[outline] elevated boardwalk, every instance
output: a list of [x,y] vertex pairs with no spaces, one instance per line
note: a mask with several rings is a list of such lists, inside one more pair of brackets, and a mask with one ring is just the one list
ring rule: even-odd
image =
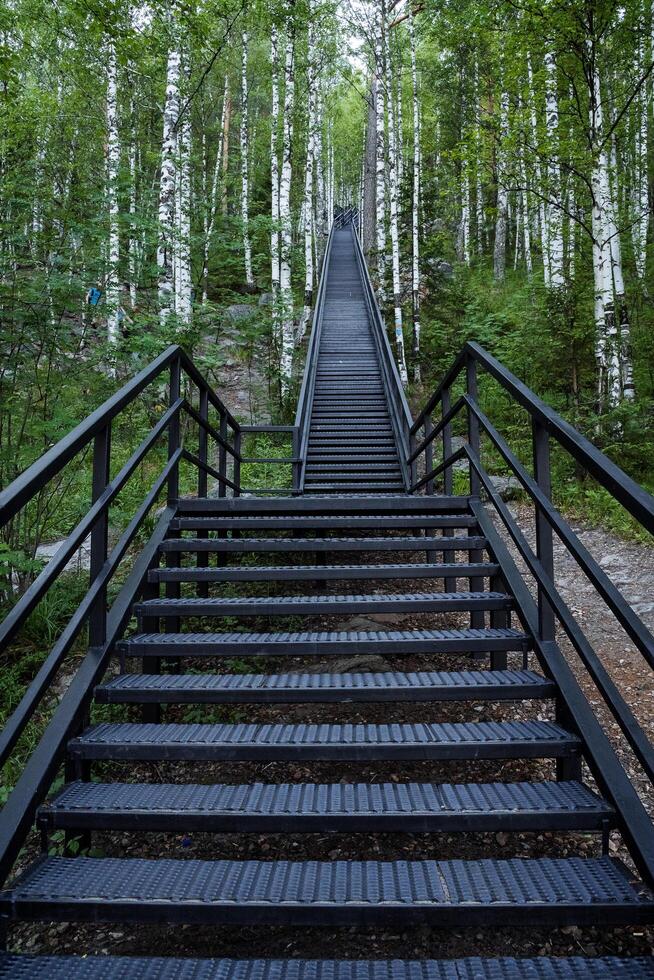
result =
[[352,225],[334,231],[328,267],[326,271],[326,289],[313,404],[311,415],[305,486],[306,493],[364,493],[403,492],[404,487],[390,413],[383,383],[377,346],[373,335],[361,272],[356,259]]

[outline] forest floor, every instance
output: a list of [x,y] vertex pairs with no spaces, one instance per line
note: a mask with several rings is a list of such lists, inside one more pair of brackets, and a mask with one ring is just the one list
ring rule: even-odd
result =
[[[425,926],[410,929],[256,928],[160,927],[123,924],[22,925],[11,931],[10,948],[31,952],[144,954],[248,957],[264,954],[269,957],[446,958],[470,955],[641,955],[654,953],[654,928],[634,927],[615,928],[573,927],[543,930],[512,928],[441,930]],[[398,860],[501,858],[580,855],[596,856],[601,849],[595,834],[496,834],[384,835],[152,835],[100,834],[94,843],[104,855],[198,858],[329,860],[369,859]],[[112,778],[221,782],[270,781],[465,781],[471,777],[466,764],[336,765],[325,764],[201,766],[176,767],[161,763],[122,770],[112,766]],[[654,689],[642,659],[562,546],[557,545],[555,559],[560,590],[648,733],[654,733]],[[576,525],[577,534],[650,627],[654,629],[654,548],[621,540],[607,531]],[[421,720],[461,720],[460,704],[433,705],[303,705],[250,707],[221,720],[278,721],[280,709],[286,721],[383,721]],[[654,815],[654,797],[599,703],[599,696],[583,673],[575,667],[575,656],[562,640],[562,646],[644,800]],[[552,779],[551,761],[481,762],[474,771],[476,780]],[[553,717],[551,703],[483,704],[472,702],[464,708],[469,719]],[[357,658],[304,666],[311,670],[425,669],[425,660],[416,659]],[[425,618],[383,615],[334,621],[334,617],[315,621],[311,626],[336,628],[423,627],[429,625]],[[510,505],[528,536],[534,541],[529,511],[521,505]],[[466,658],[451,658],[435,667],[454,669],[471,664]],[[611,854],[627,857],[615,832],[610,841]],[[23,856],[24,864],[39,846],[35,839]]]

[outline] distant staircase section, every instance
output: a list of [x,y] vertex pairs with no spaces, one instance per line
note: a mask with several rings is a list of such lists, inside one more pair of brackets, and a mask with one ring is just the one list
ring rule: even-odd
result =
[[326,281],[306,465],[304,493],[399,493],[405,491],[399,456],[381,370],[378,347],[373,332],[361,270],[357,262],[352,227],[348,225],[334,230],[326,273]]

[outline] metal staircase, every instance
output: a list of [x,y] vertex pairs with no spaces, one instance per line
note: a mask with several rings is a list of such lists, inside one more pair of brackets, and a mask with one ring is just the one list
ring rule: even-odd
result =
[[[554,439],[611,492],[643,526],[654,529],[654,500],[484,351],[469,344],[415,422],[401,390],[350,212],[342,212],[330,236],[293,437],[293,488],[285,497],[245,495],[240,476],[242,428],[178,347],[165,352],[0,495],[0,525],[12,520],[86,446],[93,448],[92,507],[2,624],[0,637],[5,649],[89,532],[93,535],[90,591],[48,656],[0,738],[0,762],[7,762],[76,639],[88,628],[89,648],[0,816],[0,874],[8,881],[33,822],[41,831],[44,851],[0,892],[5,929],[23,921],[261,926],[255,959],[166,959],[150,957],[0,955],[0,978],[193,978],[197,980],[399,980],[654,977],[654,960],[605,957],[410,960],[399,942],[395,960],[267,958],[266,927],[435,928],[602,926],[654,923],[654,827],[581,685],[588,680],[620,728],[647,781],[654,777],[652,745],[556,588],[551,535],[558,534],[652,668],[654,639],[549,501],[549,440]],[[153,833],[433,835],[429,860],[296,860],[292,854],[232,861],[214,853],[186,859],[152,851]],[[439,858],[440,836],[480,832],[569,834],[568,856],[466,859]],[[111,421],[169,371],[170,405],[120,473],[110,476]],[[477,368],[494,377],[533,421],[534,475],[527,472],[479,406]],[[531,549],[482,464],[481,428],[535,501],[537,553]],[[111,551],[107,535],[109,506],[162,437],[167,438],[166,462],[148,495]],[[129,835],[128,855],[90,856],[92,834]],[[287,774],[297,762],[329,768],[331,779],[297,780]],[[386,765],[399,762],[422,765],[423,778],[388,780]],[[164,488],[168,497],[145,544],[134,545]],[[198,470],[197,496],[180,495],[180,466]],[[380,766],[380,779],[344,777],[338,766]],[[383,657],[369,666],[330,669],[330,658]],[[372,706],[384,703],[404,720],[361,720]],[[453,494],[453,465],[465,460],[467,491]],[[464,417],[468,441],[452,453],[453,424]],[[620,832],[628,863],[608,851],[609,832]],[[76,848],[50,854],[49,842],[63,832]],[[257,781],[231,776],[244,764],[257,764]],[[107,587],[124,568],[118,592],[108,608]],[[465,780],[447,781],[448,767],[465,765]],[[335,706],[351,711],[354,721],[328,718]],[[563,655],[556,630],[568,637],[574,654]],[[453,398],[458,375],[465,376],[465,393]],[[66,783],[49,793],[62,764]],[[580,832],[593,837],[582,853],[577,850]],[[516,550],[528,568],[525,578],[514,562]],[[270,762],[281,776],[266,780]]]

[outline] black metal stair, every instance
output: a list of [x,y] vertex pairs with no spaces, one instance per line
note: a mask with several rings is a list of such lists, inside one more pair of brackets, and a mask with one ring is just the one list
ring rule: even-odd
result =
[[[646,819],[636,808],[607,748],[588,719],[589,706],[554,638],[541,636],[548,606],[537,607],[477,496],[407,493],[412,461],[402,454],[397,404],[392,400],[369,289],[348,227],[332,236],[304,455],[303,494],[271,496],[222,495],[211,497],[206,480],[197,497],[171,500],[129,578],[130,597],[117,600],[82,665],[86,689],[56,732],[62,752],[36,780],[42,792],[30,815],[9,812],[25,833],[36,812],[45,852],[0,894],[0,916],[9,921],[103,922],[396,929],[423,924],[460,931],[483,927],[654,924],[648,844]],[[652,959],[568,958],[423,960],[184,959],[0,956],[0,980],[93,980],[102,978],[208,980],[564,980],[654,977]],[[365,835],[434,835],[425,845],[448,860],[386,860],[388,838],[374,838],[376,860],[295,860],[282,835]],[[253,861],[171,859],[156,834],[252,834]],[[95,832],[109,833],[119,854],[129,834],[129,857],[47,854],[50,843],[79,838],[84,851]],[[457,860],[462,833],[501,833],[507,857]],[[638,874],[609,853],[610,830],[620,831]],[[279,835],[280,858],[259,860],[257,834]],[[543,850],[556,832],[555,857],[534,857],[526,833],[537,833]],[[36,810],[65,757],[66,784]],[[270,953],[266,929],[258,930],[256,955]],[[315,857],[318,837],[305,837],[307,852]],[[539,527],[539,562],[548,559]],[[102,591],[94,615],[107,605]]]

